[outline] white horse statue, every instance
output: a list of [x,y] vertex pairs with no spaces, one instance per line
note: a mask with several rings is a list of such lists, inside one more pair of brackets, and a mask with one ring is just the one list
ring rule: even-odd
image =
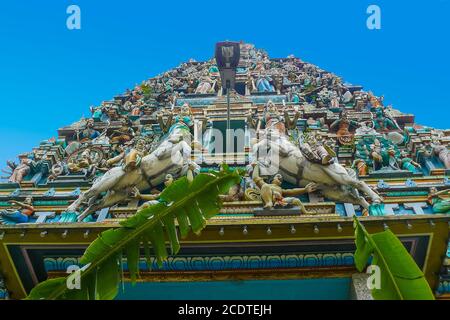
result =
[[[142,158],[138,166],[131,170],[127,170],[122,166],[115,167],[106,172],[103,176],[96,180],[89,190],[81,194],[79,198],[68,207],[67,212],[78,212],[81,205],[87,205],[86,209],[78,216],[78,220],[82,221],[86,216],[103,208],[110,207],[130,197],[130,190],[135,187],[142,191],[163,183],[167,174],[171,174],[175,178],[185,175],[189,169],[197,165],[190,160],[191,152],[191,143],[190,145],[191,134],[188,127],[183,122],[178,122],[171,127],[168,138],[163,141],[154,151]],[[99,196],[106,191],[106,195],[102,198]]]
[[332,200],[347,203],[351,203],[361,205],[364,209],[369,209],[369,204],[364,197],[359,194],[359,192],[369,197],[373,204],[378,204],[382,202],[382,198],[365,183],[357,179],[355,171],[351,169],[346,169],[336,161],[326,165],[310,161],[303,155],[298,146],[291,142],[285,132],[285,128],[284,124],[280,118],[273,117],[266,124],[266,128],[258,142],[253,145],[252,150],[253,161],[259,164],[260,171],[261,175],[272,175],[280,173],[285,181],[298,186],[303,187],[310,183],[317,183],[317,189],[326,197]]

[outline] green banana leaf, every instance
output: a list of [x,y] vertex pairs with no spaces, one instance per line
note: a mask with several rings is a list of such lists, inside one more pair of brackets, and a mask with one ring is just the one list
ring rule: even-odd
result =
[[354,218],[356,250],[354,255],[355,265],[359,272],[363,272],[368,263],[370,257],[373,257],[371,264],[380,267],[380,289],[376,288],[372,289],[372,296],[377,300],[434,300],[434,296],[430,287],[423,273],[401,242],[389,229],[383,232],[370,235],[356,217]]
[[122,254],[125,253],[132,283],[136,282],[139,277],[139,264],[141,243],[143,244],[147,265],[150,261],[150,242],[159,267],[168,257],[166,245],[166,238],[170,245],[172,254],[177,254],[180,248],[179,240],[175,223],[175,219],[178,223],[181,237],[186,237],[191,230],[198,235],[206,225],[206,220],[218,214],[221,205],[218,195],[227,193],[230,187],[240,182],[241,177],[238,171],[231,172],[227,169],[220,172],[200,173],[191,182],[185,177],[176,180],[161,193],[159,203],[142,210],[132,217],[120,223],[122,227],[104,231],[89,246],[79,262],[86,265],[80,273],[81,289],[69,289],[67,285],[67,278],[58,278],[45,281],[34,287],[26,299],[36,300],[40,299],[95,300],[107,300],[114,299],[118,292],[122,274]]

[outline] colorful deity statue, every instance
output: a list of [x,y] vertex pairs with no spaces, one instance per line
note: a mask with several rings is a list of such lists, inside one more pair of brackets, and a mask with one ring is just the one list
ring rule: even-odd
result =
[[201,77],[200,82],[195,91],[196,94],[203,94],[214,93],[216,89],[215,88],[217,81],[217,80],[211,78],[208,74],[208,72],[205,72],[203,76]]
[[89,150],[88,148],[81,153],[80,157],[74,157],[68,160],[68,169],[70,173],[81,173],[88,174],[91,172],[94,163]]
[[371,147],[368,151],[371,159],[372,159],[373,163],[373,170],[380,170],[383,166],[382,148],[381,142],[377,139],[375,139],[373,144],[369,146]]
[[103,103],[101,105],[97,107],[95,106],[91,106],[90,108],[92,115],[92,119],[96,122],[102,121],[104,120],[106,116],[104,113],[105,107]]
[[388,162],[388,169],[391,170],[401,170],[399,162],[396,157],[396,153],[394,149],[393,148],[389,148],[387,152]]
[[144,139],[137,139],[135,145],[129,148],[122,152],[118,155],[108,160],[107,161],[107,166],[110,167],[117,163],[122,163],[124,172],[128,172],[131,171],[138,167],[142,159],[147,153],[147,147],[146,143]]
[[[275,104],[270,100],[269,100],[266,105],[261,125],[262,124],[269,134],[275,137],[279,137],[287,133],[287,130],[295,128],[295,126],[300,115],[296,110],[292,120],[287,109],[288,108],[284,108],[282,115]],[[249,118],[251,127],[256,128],[258,124]]]
[[447,147],[440,144],[434,144],[433,149],[433,153],[437,156],[438,156],[440,160],[444,165],[446,169],[450,169],[450,153]]
[[450,213],[450,200],[442,197],[443,195],[447,195],[450,193],[450,189],[439,191],[435,187],[431,187],[429,192],[428,199],[428,201],[432,207],[433,213],[440,213],[438,214]]
[[327,166],[333,163],[336,156],[335,152],[324,142],[322,136],[319,134],[315,135],[311,134],[307,134],[299,139],[299,145],[301,153],[311,162],[316,163]]
[[398,125],[392,117],[387,113],[386,109],[380,107],[375,109],[375,115],[374,119],[375,127],[376,130],[381,130],[381,131],[393,129],[394,130],[399,129]]
[[363,121],[360,125],[360,127],[356,129],[355,134],[355,136],[374,135],[378,134],[374,127],[375,126],[373,120],[369,120],[367,121]]
[[337,129],[337,136],[340,143],[344,145],[347,145],[353,142],[353,134],[349,132],[351,131],[349,130],[359,127],[359,123],[355,121],[348,118],[348,114],[345,110],[340,113],[340,118],[336,120],[331,124],[330,129],[335,130]]
[[131,116],[138,117],[140,116],[145,105],[143,100],[139,100],[134,106],[132,106],[130,114]]
[[120,121],[121,125],[121,127],[113,131],[112,135],[110,137],[110,141],[113,145],[118,143],[123,144],[132,140],[132,139],[135,135],[135,133],[132,127],[131,128],[131,123],[126,119],[122,118]]
[[417,173],[420,168],[421,170],[421,165],[418,163],[414,161],[408,155],[408,153],[403,151],[401,154],[401,158],[400,163],[401,161],[401,167],[403,170],[407,170],[413,173]]
[[10,204],[17,207],[17,209],[0,211],[0,222],[3,224],[12,224],[25,223],[29,222],[30,217],[34,214],[35,210],[33,206],[33,198],[29,196],[22,202],[14,200],[9,201]]
[[283,189],[281,186],[283,179],[280,174],[275,175],[271,183],[266,183],[263,178],[259,177],[259,169],[256,164],[253,170],[253,179],[256,185],[260,188],[260,192],[261,198],[264,204],[264,208],[271,209],[276,207],[299,206],[302,214],[311,214],[305,207],[303,203],[299,199],[294,196],[315,192],[317,187],[313,182],[309,184],[304,188]]
[[298,91],[297,87],[293,86],[295,87],[289,87],[286,92],[287,102],[290,102],[296,104],[303,102],[305,102],[305,100],[303,96]]
[[266,75],[259,74],[259,75],[256,82],[256,87],[259,93],[260,92],[274,92],[275,90],[274,86],[271,84],[269,83],[273,80],[272,79],[270,76]]
[[273,131],[277,131],[281,133],[285,133],[286,131],[286,126],[284,122],[284,118],[283,117],[274,103],[270,100],[269,100],[266,105],[264,114],[263,118],[263,122],[265,126],[265,128],[270,130]]
[[362,159],[355,159],[352,166],[354,168],[357,170],[358,176],[364,176],[368,175],[368,166],[366,162]]
[[8,180],[8,181],[12,183],[21,183],[25,177],[29,174],[31,170],[32,160],[25,156],[24,156],[20,158],[20,163],[21,164],[17,165],[12,162],[8,162],[8,166],[13,170],[11,175]]
[[383,107],[382,100],[382,99],[377,98],[372,92],[368,92],[367,96],[369,104],[371,108],[379,108]]
[[174,120],[169,129],[169,133],[173,132],[173,130],[178,129],[186,130],[189,132],[194,126],[194,118],[190,105],[186,103],[181,107],[180,112],[177,116],[175,116]]
[[100,133],[96,130],[94,128],[94,119],[90,118],[86,120],[85,128],[76,133],[76,140],[82,142],[80,143],[84,143],[90,141],[99,137]]

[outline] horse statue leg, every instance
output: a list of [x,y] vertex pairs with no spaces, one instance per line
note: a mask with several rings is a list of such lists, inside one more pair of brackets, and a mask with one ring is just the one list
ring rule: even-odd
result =
[[69,212],[76,212],[83,203],[88,202],[89,204],[96,200],[99,196],[102,193],[112,189],[120,180],[124,176],[124,172],[121,167],[117,167],[110,170],[102,177],[97,181],[94,184],[89,190],[81,194],[79,198],[68,207],[66,211]]
[[[326,174],[340,185],[353,187],[362,193],[366,195],[371,199],[373,203],[382,203],[382,198],[368,186],[365,182],[361,181],[356,178],[352,177],[347,173],[343,167],[344,171],[340,170],[336,170],[335,166],[338,166],[335,164],[328,166],[323,166],[323,170]],[[335,168],[335,170],[332,169]]]
[[88,216],[93,213],[104,208],[111,207],[116,204],[129,198],[129,193],[126,191],[121,191],[117,192],[113,192],[109,191],[102,200],[98,203],[94,203],[88,206],[78,217],[78,221],[80,222]]

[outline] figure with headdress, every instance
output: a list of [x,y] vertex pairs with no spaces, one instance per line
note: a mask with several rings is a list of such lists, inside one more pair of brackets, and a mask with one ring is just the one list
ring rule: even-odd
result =
[[400,164],[401,162],[401,167],[403,170],[407,170],[413,173],[417,173],[420,168],[421,170],[421,165],[409,157],[407,152],[403,151],[402,153],[401,151],[401,157]]
[[264,208],[271,209],[276,207],[299,206],[302,214],[311,214],[311,212],[307,211],[303,203],[297,198],[295,196],[313,192],[317,189],[317,185],[313,183],[308,184],[305,188],[284,189],[281,187],[283,179],[280,174],[276,174],[270,183],[265,182],[263,178],[259,176],[259,167],[254,164],[253,175],[253,180],[260,190],[261,198],[264,204]]
[[391,129],[395,130],[399,129],[399,127],[395,120],[390,116],[387,110],[381,107],[375,109],[375,116],[374,121],[376,130],[387,130]]
[[433,143],[432,146],[433,153],[437,156],[444,165],[446,169],[450,169],[450,153],[447,146],[445,146],[439,143]]
[[131,122],[125,118],[121,118],[120,123],[121,123],[121,127],[117,129],[115,129],[110,137],[110,141],[113,145],[118,143],[123,144],[132,140],[135,135],[135,133],[131,126]]
[[450,201],[448,198],[444,198],[441,196],[450,194],[450,189],[442,190],[443,191],[438,191],[436,187],[432,187],[429,192],[428,199],[429,204],[433,206],[432,207],[433,213],[437,213],[441,214],[446,213],[450,213]]
[[338,139],[341,144],[346,145],[350,144],[353,140],[353,135],[350,131],[351,129],[358,128],[359,126],[358,122],[357,122],[353,120],[349,119],[347,111],[343,110],[340,115],[340,118],[336,120],[331,124],[330,129],[333,130],[337,130],[337,135]]
[[334,151],[324,142],[322,136],[319,134],[316,135],[312,134],[305,134],[299,138],[299,145],[301,153],[310,161],[316,163],[323,165],[329,165],[334,163],[336,155]]
[[12,171],[11,175],[8,179],[9,182],[14,183],[21,183],[25,177],[29,174],[31,170],[32,160],[30,159],[26,156],[22,156],[20,160],[20,164],[18,165],[11,161],[8,161],[7,164]]
[[33,206],[33,197],[29,196],[22,202],[14,200],[9,201],[10,204],[17,207],[17,209],[0,211],[0,222],[3,224],[10,224],[25,223],[29,222],[30,217],[34,214],[35,210]]
[[86,120],[86,122],[84,128],[78,132],[77,133],[77,138],[76,140],[82,143],[90,141],[99,137],[100,133],[96,130],[94,128],[94,119],[90,118]]
[[200,79],[200,82],[195,91],[195,94],[203,94],[214,93],[217,80],[213,79],[208,75],[208,71],[206,69],[203,75]]

